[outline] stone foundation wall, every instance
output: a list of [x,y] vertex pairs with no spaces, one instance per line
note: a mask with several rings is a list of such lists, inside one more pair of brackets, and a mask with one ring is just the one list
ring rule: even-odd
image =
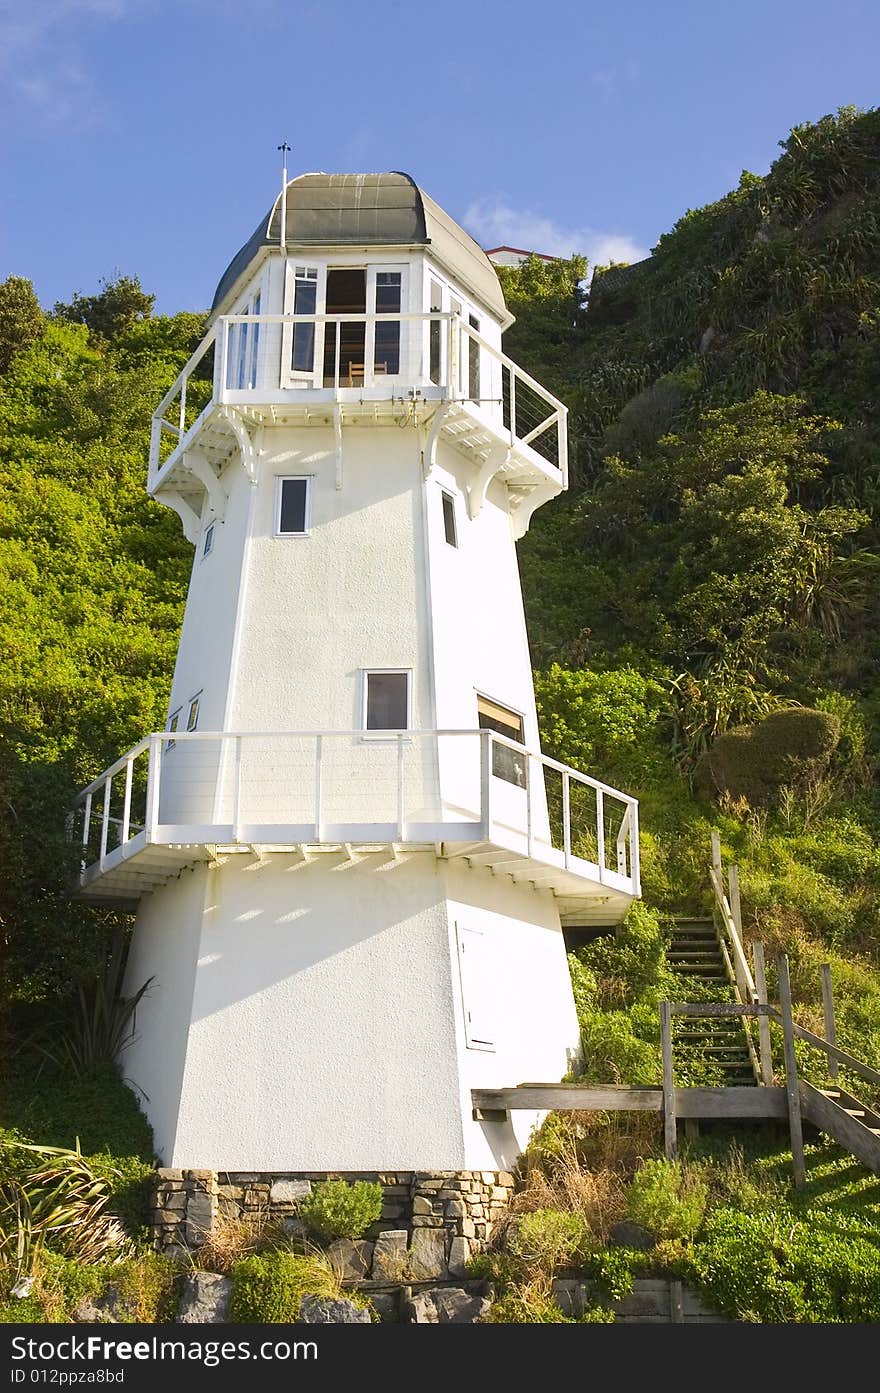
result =
[[498,1221],[505,1213],[514,1190],[514,1177],[508,1172],[484,1171],[368,1173],[263,1173],[160,1169],[157,1175],[152,1221],[155,1245],[162,1251],[199,1249],[223,1218],[280,1221],[293,1237],[303,1237],[303,1227],[297,1216],[298,1202],[311,1191],[312,1184],[330,1178],[379,1182],[383,1189],[382,1216],[357,1243],[338,1239],[329,1250],[346,1280],[388,1283],[433,1280],[462,1275],[468,1256],[484,1247]]

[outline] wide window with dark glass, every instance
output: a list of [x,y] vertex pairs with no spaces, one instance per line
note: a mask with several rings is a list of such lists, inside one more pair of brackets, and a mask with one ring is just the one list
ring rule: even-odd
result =
[[[394,321],[377,321],[375,328],[374,372],[396,375],[400,373],[400,320]],[[402,277],[400,272],[376,272],[376,313],[400,315],[401,309]]]
[[389,730],[393,731],[409,729],[411,673],[407,670],[367,671],[364,675],[364,696],[363,725],[366,730],[373,731]]
[[309,509],[310,479],[303,477],[278,478],[277,485],[275,530],[277,535],[307,535],[310,526]]
[[[485,697],[477,695],[478,723],[480,729],[494,731],[524,746],[523,719],[521,715]],[[495,776],[522,788],[526,788],[526,755],[507,746],[493,741],[492,772]]]

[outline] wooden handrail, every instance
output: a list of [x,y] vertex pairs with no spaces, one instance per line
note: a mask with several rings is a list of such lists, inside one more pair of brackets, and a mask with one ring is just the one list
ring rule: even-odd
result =
[[737,979],[741,973],[743,986],[739,988],[740,994],[747,994],[750,1000],[757,998],[757,990],[753,976],[746,957],[731,907],[724,889],[722,877],[716,866],[712,865],[710,869],[710,877],[725,933],[733,951],[733,958]]

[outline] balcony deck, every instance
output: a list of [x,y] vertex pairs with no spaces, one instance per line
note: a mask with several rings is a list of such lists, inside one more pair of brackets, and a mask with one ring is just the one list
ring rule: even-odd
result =
[[477,866],[554,893],[563,923],[616,923],[639,892],[637,800],[541,755],[529,752],[491,731],[397,732],[377,740],[356,732],[224,733],[155,734],[145,738],[77,796],[71,830],[84,846],[79,893],[90,900],[131,904],[201,860],[216,864],[240,855],[261,862],[283,856],[291,866],[326,857],[378,867],[424,852]]
[[[389,315],[227,316],[218,319],[153,414],[148,490],[157,498],[189,497],[194,514],[235,450],[248,448],[250,428],[268,425],[324,425],[334,429],[339,450],[343,427],[371,424],[411,424],[423,433],[429,468],[439,439],[446,442],[474,466],[469,496],[478,507],[492,478],[501,477],[509,488],[515,522],[521,506],[520,530],[525,530],[533,507],[567,486],[567,408],[456,314],[426,313]],[[339,344],[352,325],[363,325],[367,363],[354,364],[344,358]],[[307,330],[312,344],[309,371],[291,369],[292,336],[299,327]],[[397,333],[393,362],[377,362],[376,328],[391,324]]]

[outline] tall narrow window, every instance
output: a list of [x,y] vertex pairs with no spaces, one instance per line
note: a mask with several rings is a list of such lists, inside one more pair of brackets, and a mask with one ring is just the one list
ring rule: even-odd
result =
[[[396,375],[400,373],[400,320],[394,321],[377,321],[375,329],[374,372]],[[376,313],[399,315],[401,311],[402,277],[401,272],[376,272]]]
[[310,526],[310,479],[306,477],[290,477],[277,479],[275,530],[277,536],[306,536]]
[[[239,323],[234,327],[237,337],[235,359],[236,364],[235,385],[238,390],[242,390],[246,387],[248,352],[248,323]],[[244,315],[249,315],[249,308],[247,304],[239,312]]]
[[[252,390],[256,385],[257,379],[260,332],[260,324],[256,321],[250,328],[250,360],[246,386]],[[259,316],[261,308],[261,295],[258,291],[252,302],[251,311],[252,316]]]
[[[478,403],[480,399],[480,345],[469,336],[468,341],[468,394],[471,401]],[[480,326],[480,320],[473,315],[469,315],[469,326],[479,334]]]
[[445,539],[451,547],[458,547],[454,496],[444,490],[441,492]]
[[215,524],[211,523],[207,528],[204,535],[203,552],[203,556],[207,557],[212,552],[214,543],[214,536]]
[[[316,314],[318,268],[303,266],[295,266],[293,310],[294,315],[312,315]],[[314,369],[315,323],[298,323],[293,326],[291,357],[291,370],[297,372],[312,373]]]
[[[168,717],[167,730],[172,733],[176,733],[179,727],[179,723],[181,712],[180,707]],[[172,749],[177,742],[170,738],[165,745],[166,752]]]
[[201,692],[196,692],[195,696],[189,698],[189,709],[186,719],[186,726],[187,730],[197,730],[199,722],[199,708],[202,703],[202,696]]
[[[439,385],[441,381],[442,365],[441,353],[442,335],[442,320],[431,318],[429,332],[429,376],[432,383]],[[430,286],[430,307],[432,314],[442,312],[442,286],[437,282],[431,279]]]
[[[463,372],[463,359],[466,359],[467,339],[460,325],[453,319],[453,325],[457,347],[457,357],[456,382],[449,382],[453,392],[458,395],[462,394]],[[451,315],[460,317],[462,313],[462,304],[457,300],[451,297],[450,304]],[[450,377],[453,371],[450,366]]]
[[362,727],[369,731],[391,730],[395,731],[408,729],[410,725],[411,683],[411,670],[378,670],[364,672],[363,711]]
[[[477,695],[478,724],[480,729],[495,731],[520,745],[524,745],[524,727],[521,715],[485,697]],[[493,742],[492,774],[521,788],[526,788],[526,756],[508,746]]]

